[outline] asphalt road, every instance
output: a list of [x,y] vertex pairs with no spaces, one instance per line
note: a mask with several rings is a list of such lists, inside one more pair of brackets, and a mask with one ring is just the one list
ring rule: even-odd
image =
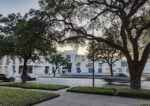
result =
[[[92,79],[75,78],[74,78],[37,78],[37,79],[36,81],[32,81],[30,82],[35,82],[47,84],[56,84],[63,85],[67,85],[71,87],[80,86],[92,86]],[[101,79],[95,79],[95,86],[104,87],[117,87],[115,88],[120,87],[127,87],[130,85],[128,84],[123,84],[117,83],[110,85],[106,82]],[[150,89],[150,81],[142,81],[142,88]]]

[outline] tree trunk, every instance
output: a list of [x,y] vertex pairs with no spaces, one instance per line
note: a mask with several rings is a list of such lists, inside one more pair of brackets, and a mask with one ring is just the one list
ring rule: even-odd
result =
[[130,76],[130,87],[133,89],[140,89],[141,87],[141,74],[139,73],[132,73]]
[[22,83],[26,83],[26,79],[27,71],[27,63],[28,59],[24,59],[24,63],[22,76],[21,79],[22,77]]
[[113,76],[113,68],[112,64],[109,64],[110,68],[111,76]]
[[56,71],[52,72],[54,73],[53,77],[57,76],[56,75]]
[[138,62],[129,61],[128,63],[129,67],[130,75],[130,87],[133,89],[140,89],[141,87],[141,78],[143,70],[145,65],[143,66]]

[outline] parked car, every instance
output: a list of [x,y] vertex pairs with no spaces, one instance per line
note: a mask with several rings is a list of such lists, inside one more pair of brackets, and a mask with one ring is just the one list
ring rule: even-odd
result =
[[145,80],[146,81],[150,81],[150,76],[143,76]]
[[118,74],[114,74],[114,76],[108,76],[104,77],[104,81],[108,82],[109,83],[115,82],[124,83],[129,83],[130,81],[130,77],[127,75],[123,73],[116,73]]
[[33,81],[37,79],[37,77],[32,74],[28,73],[27,72],[26,80],[29,81]]
[[0,80],[2,81],[6,81],[11,82],[15,81],[15,77],[11,76],[7,74],[0,74]]

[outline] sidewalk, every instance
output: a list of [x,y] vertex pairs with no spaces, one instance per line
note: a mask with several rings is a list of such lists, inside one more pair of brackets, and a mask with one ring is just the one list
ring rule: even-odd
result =
[[[50,100],[34,105],[35,106],[140,106],[142,104],[150,104],[150,100],[140,99],[128,98],[126,97],[112,96],[99,95],[91,94],[78,93],[66,92],[66,89],[61,90],[57,91],[44,90],[30,89],[25,89],[28,90],[40,91],[47,92],[51,92],[56,93],[61,95],[60,97]],[[21,89],[23,88],[7,87],[2,87],[4,88]]]
[[142,104],[150,104],[150,100],[140,99],[129,98],[123,97],[113,96],[97,95],[91,94],[75,93],[69,92],[65,92],[65,90],[60,90],[62,91],[58,91],[55,93],[59,93],[61,96],[55,99],[51,100],[35,105],[33,106],[140,106]]

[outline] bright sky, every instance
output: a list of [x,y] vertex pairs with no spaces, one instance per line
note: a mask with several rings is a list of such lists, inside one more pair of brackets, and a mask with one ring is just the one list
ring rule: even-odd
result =
[[[38,1],[40,0],[0,0],[0,14],[4,14],[2,15],[6,16],[11,13],[21,13],[23,15],[27,12],[32,8],[37,9],[39,8]],[[63,47],[58,47],[59,52],[60,51],[69,50],[74,50],[74,48],[70,47],[66,46],[68,47],[65,47],[61,48]],[[78,52],[80,54],[84,54],[86,50],[85,48],[81,47],[79,47]]]

